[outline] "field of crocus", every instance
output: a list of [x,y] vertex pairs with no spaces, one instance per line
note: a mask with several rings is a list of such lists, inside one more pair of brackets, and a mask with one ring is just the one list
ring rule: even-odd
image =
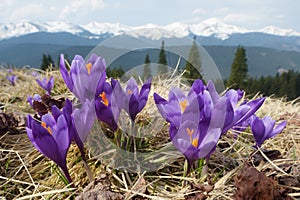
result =
[[0,163],[0,198],[7,199],[165,199],[295,199],[300,198],[300,113],[298,99],[292,102],[258,95],[250,99],[243,91],[230,89],[218,94],[212,81],[195,80],[191,86],[179,75],[168,75],[153,77],[145,81],[129,78],[127,82],[106,78],[104,59],[94,54],[86,61],[80,56],[76,56],[70,64],[66,63],[62,54],[60,60],[60,70],[41,71],[32,69],[1,69],[0,74],[1,85],[0,90]]

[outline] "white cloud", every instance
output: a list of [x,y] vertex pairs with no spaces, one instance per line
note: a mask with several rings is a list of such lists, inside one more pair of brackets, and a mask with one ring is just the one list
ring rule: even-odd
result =
[[45,9],[41,3],[37,4],[29,4],[22,7],[20,7],[12,11],[10,17],[8,18],[12,21],[17,21],[21,19],[21,20],[28,19],[28,17],[33,18],[31,17],[36,17],[37,20],[39,17],[40,16],[47,13],[47,9]]
[[104,8],[104,4],[103,0],[89,0],[85,1],[81,0],[69,0],[68,2],[62,10],[59,16],[60,19],[65,19],[71,17],[73,17],[75,13],[77,17],[85,15],[88,15],[89,13],[101,10]]
[[201,8],[196,8],[198,9],[194,9],[192,13],[196,15],[203,15],[207,14],[207,11],[205,9]]
[[256,22],[260,20],[262,20],[263,16],[259,15],[256,13],[251,14],[239,13],[232,13],[223,17],[223,20],[228,23],[251,23]]

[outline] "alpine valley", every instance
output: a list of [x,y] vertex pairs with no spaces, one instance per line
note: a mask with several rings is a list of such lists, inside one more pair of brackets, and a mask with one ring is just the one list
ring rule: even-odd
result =
[[[166,43],[173,38],[196,37],[197,42],[203,46],[215,62],[224,78],[229,77],[231,64],[233,60],[235,51],[237,46],[241,45],[245,47],[248,61],[248,68],[250,76],[274,75],[280,70],[289,70],[300,71],[300,33],[290,29],[286,29],[270,26],[257,30],[251,30],[227,24],[215,18],[211,18],[196,24],[186,24],[178,22],[163,26],[159,26],[154,24],[147,24],[143,26],[127,26],[117,23],[105,23],[93,22],[83,25],[77,25],[65,22],[36,22],[24,21],[17,23],[4,23],[0,24],[0,65],[7,65],[19,67],[27,66],[39,68],[41,64],[43,54],[49,54],[57,64],[60,53],[67,54],[70,59],[76,54],[85,56],[100,43],[115,36],[122,36],[130,38],[138,38],[150,41],[159,41],[164,40]],[[145,54],[136,54],[134,59],[130,59],[126,65],[134,64],[132,62],[143,62],[145,58]],[[152,62],[157,62],[157,56],[153,54],[149,56]],[[119,67],[117,66],[108,66],[111,67]]]

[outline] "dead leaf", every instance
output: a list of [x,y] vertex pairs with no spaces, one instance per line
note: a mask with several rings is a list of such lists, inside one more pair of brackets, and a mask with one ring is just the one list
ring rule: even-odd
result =
[[237,200],[275,200],[273,199],[279,200],[284,199],[280,194],[279,190],[278,183],[272,179],[266,176],[265,175],[264,173],[260,172],[255,168],[246,163],[245,163],[243,167],[240,171],[239,174],[236,175],[234,179],[234,184],[236,188],[236,192],[233,197]]

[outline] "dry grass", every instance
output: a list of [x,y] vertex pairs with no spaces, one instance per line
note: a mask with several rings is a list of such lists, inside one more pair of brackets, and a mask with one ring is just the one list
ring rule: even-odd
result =
[[[126,199],[130,199],[137,195],[149,199],[184,199],[188,195],[198,191],[192,188],[192,184],[198,184],[204,181],[215,182],[215,189],[209,193],[209,199],[231,199],[234,192],[233,178],[246,160],[251,160],[250,156],[253,152],[252,146],[254,142],[249,130],[241,134],[238,140],[233,139],[233,132],[221,139],[220,143],[226,144],[226,147],[218,148],[211,158],[208,165],[208,177],[204,179],[199,178],[197,171],[193,170],[187,177],[183,177],[184,158],[171,147],[168,138],[168,129],[159,116],[151,97],[148,104],[139,117],[147,119],[151,116],[155,119],[149,122],[145,132],[151,133],[152,138],[148,141],[150,145],[146,148],[149,152],[160,149],[160,157],[155,157],[156,161],[160,163],[157,170],[153,172],[132,173],[115,169],[104,161],[104,153],[110,157],[114,152],[99,152],[95,154],[92,149],[87,150],[88,162],[94,176],[104,175],[109,181],[111,190],[124,194]],[[71,176],[77,188],[73,189],[66,186],[60,178],[55,164],[43,156],[33,147],[28,138],[23,123],[19,128],[20,134],[13,135],[9,133],[0,136],[0,198],[13,199],[61,199],[72,198],[82,192],[84,188],[89,183],[79,151],[76,146],[72,145],[69,151],[67,160]],[[298,101],[288,102],[283,99],[276,99],[269,96],[263,106],[258,112],[259,116],[269,115],[276,120],[287,120],[288,124],[285,130],[274,138],[266,141],[263,146],[265,149],[280,150],[282,158],[262,163],[257,167],[268,175],[283,176],[298,176],[300,171],[300,114],[300,106]],[[43,90],[39,87],[31,73],[34,70],[22,69],[14,69],[13,73],[19,77],[15,86],[11,86],[6,79],[7,71],[0,69],[0,100],[2,112],[15,114],[24,120],[25,115],[34,113],[27,102],[27,95],[44,94]],[[155,80],[150,96],[155,92],[167,98],[169,87],[174,86],[187,89],[186,85],[182,84],[180,76],[176,76],[169,80]],[[55,79],[55,86],[53,92],[55,98],[63,97],[73,98],[72,94],[66,88],[58,71],[39,72],[41,76],[49,77],[53,75]],[[300,198],[300,188],[293,188],[293,194],[294,198]],[[285,170],[287,166],[293,167],[289,171]]]

